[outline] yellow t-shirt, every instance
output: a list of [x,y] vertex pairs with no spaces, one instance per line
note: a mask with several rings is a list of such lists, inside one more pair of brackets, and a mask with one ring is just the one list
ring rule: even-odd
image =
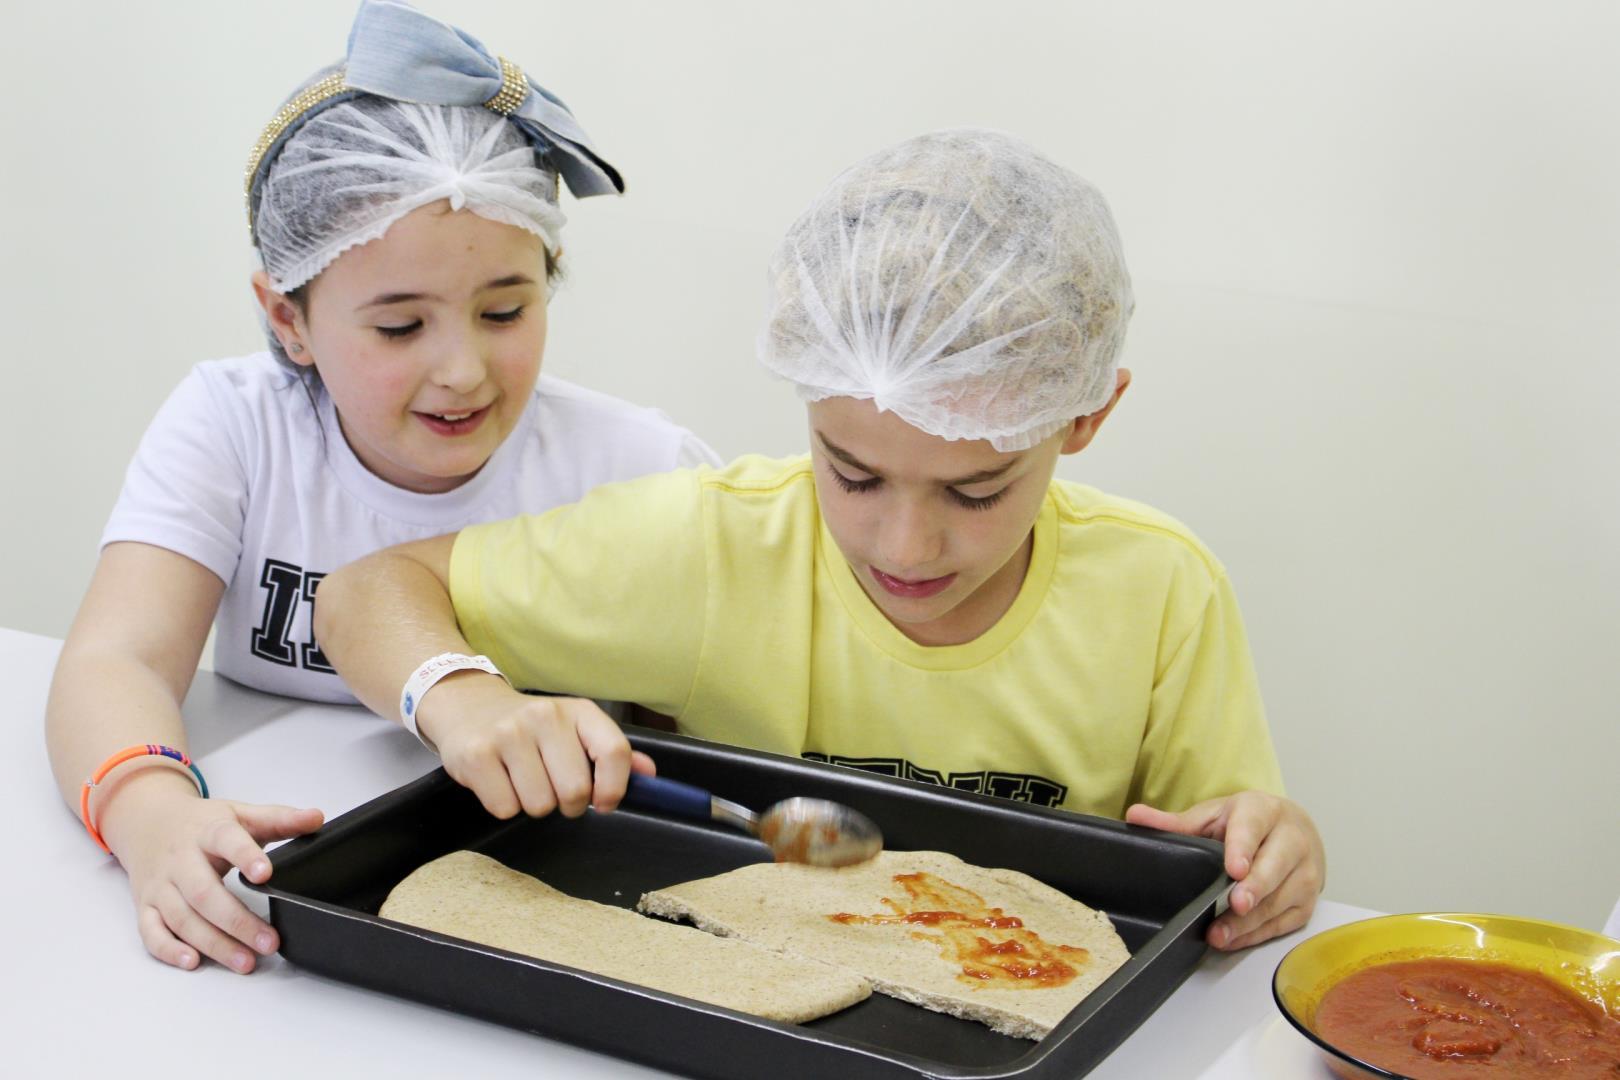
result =
[[821,520],[809,460],[746,457],[724,468],[677,472],[599,487],[575,506],[465,529],[453,547],[449,588],[462,631],[519,686],[594,698],[632,701],[673,717],[688,735],[1116,818],[1135,800],[1177,811],[1203,799],[1253,788],[1281,792],[1281,782],[1235,597],[1221,565],[1181,524],[1146,507],[1068,482],[1053,481],[1035,525],[1029,570],[1013,605],[989,631],[965,645],[927,647],[905,638],[867,597]]

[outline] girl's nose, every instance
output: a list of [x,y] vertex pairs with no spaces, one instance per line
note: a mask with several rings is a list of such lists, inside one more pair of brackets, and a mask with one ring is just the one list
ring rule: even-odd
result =
[[485,380],[487,367],[481,344],[474,335],[462,335],[458,339],[447,342],[433,373],[435,382],[457,393],[468,393],[477,388]]

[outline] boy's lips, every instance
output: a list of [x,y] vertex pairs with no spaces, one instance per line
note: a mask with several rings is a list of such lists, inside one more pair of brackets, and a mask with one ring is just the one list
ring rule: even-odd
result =
[[908,580],[895,577],[869,565],[868,570],[873,579],[890,594],[900,597],[917,599],[931,597],[943,591],[953,583],[956,577],[954,573],[940,577],[916,580]]
[[487,405],[476,410],[436,413],[417,411],[413,413],[429,430],[437,434],[449,437],[466,435],[477,429],[488,416],[491,406]]

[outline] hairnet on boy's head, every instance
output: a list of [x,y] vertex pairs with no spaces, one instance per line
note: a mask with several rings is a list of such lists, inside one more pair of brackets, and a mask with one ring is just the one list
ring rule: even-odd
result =
[[330,107],[311,118],[287,140],[267,173],[254,217],[254,236],[273,289],[284,294],[310,281],[346,250],[381,237],[391,225],[415,209],[444,199],[454,211],[465,208],[485,218],[533,232],[555,255],[564,218],[558,207],[557,172],[543,166],[531,141],[512,122],[485,108],[407,103],[364,94]]
[[989,131],[955,130],[922,135],[877,153],[840,174],[791,227],[769,264],[771,299],[758,350],[763,365],[794,383],[808,402],[840,396],[868,399],[925,432],[949,439],[986,439],[1001,451],[1024,450],[1107,403],[1113,393],[1117,358],[1133,303],[1130,283],[1111,213],[1098,189],[1016,139]]

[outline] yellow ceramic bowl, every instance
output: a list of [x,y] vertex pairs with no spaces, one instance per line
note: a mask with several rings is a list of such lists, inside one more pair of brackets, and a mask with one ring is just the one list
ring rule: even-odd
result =
[[1402,1078],[1398,1074],[1367,1064],[1333,1047],[1315,1033],[1316,1009],[1326,991],[1341,979],[1372,965],[1431,957],[1457,957],[1510,964],[1540,972],[1604,1007],[1611,1016],[1620,1016],[1620,941],[1574,927],[1513,916],[1458,913],[1429,913],[1386,916],[1350,923],[1312,936],[1292,949],[1279,964],[1273,979],[1273,995],[1281,1012],[1298,1031],[1317,1046],[1335,1075],[1347,1078]]

